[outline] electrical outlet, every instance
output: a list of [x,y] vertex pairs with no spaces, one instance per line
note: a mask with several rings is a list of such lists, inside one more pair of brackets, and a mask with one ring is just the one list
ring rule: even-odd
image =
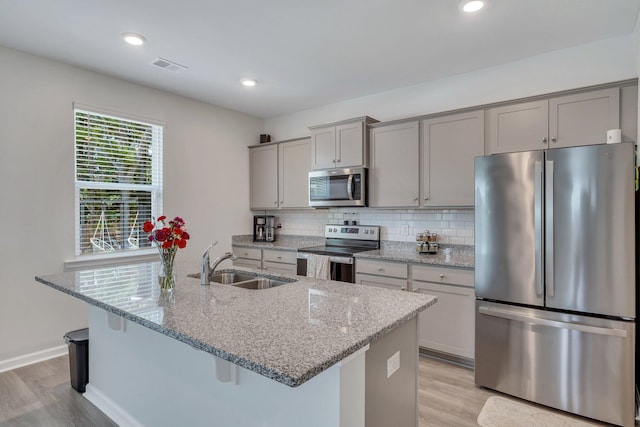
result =
[[408,225],[405,225],[401,227],[401,234],[407,236],[409,233],[409,229]]
[[398,351],[387,360],[387,378],[388,378],[396,372],[400,367],[400,352]]

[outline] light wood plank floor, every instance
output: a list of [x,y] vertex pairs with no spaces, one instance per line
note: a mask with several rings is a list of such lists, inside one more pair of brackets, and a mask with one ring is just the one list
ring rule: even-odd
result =
[[[30,427],[34,426],[69,427],[114,427],[114,423],[69,385],[69,375],[68,356],[64,356],[0,374],[0,427]],[[454,427],[477,426],[477,418],[487,398],[499,394],[479,387],[474,384],[472,370],[430,358],[420,357],[419,376],[419,405],[420,427]]]

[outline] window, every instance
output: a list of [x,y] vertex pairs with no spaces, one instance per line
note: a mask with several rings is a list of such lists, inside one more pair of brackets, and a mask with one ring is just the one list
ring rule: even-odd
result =
[[158,216],[162,208],[162,148],[163,126],[89,111],[75,107],[74,112],[75,134],[75,187],[76,209],[76,255],[136,250],[152,247],[141,227],[144,222]]

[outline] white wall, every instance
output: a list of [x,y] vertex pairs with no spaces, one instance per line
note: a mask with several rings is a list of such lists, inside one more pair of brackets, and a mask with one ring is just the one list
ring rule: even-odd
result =
[[3,242],[0,246],[0,362],[63,344],[62,337],[65,332],[88,325],[86,304],[35,282],[34,275],[62,272],[63,262],[74,257],[74,215],[73,124],[72,101],[160,120],[166,123],[164,153],[165,182],[164,211],[167,215],[184,217],[192,238],[185,250],[180,251],[178,257],[198,257],[209,242],[219,240],[213,254],[230,249],[231,234],[245,234],[250,228],[248,162],[247,148],[263,130],[263,120],[99,74],[0,47],[0,206]]
[[306,127],[366,115],[385,121],[469,107],[502,101],[638,77],[634,47],[634,34],[624,37],[614,38],[556,51],[522,60],[422,84],[346,101],[265,120],[265,131],[277,141],[310,135]]
[[[636,26],[636,34],[610,39],[552,52],[523,60],[446,78],[440,80],[341,102],[265,120],[265,131],[276,140],[283,140],[310,135],[307,127],[367,115],[382,121],[386,121],[458,109],[633,78],[640,74],[640,49],[637,42],[640,38],[639,30]],[[360,211],[360,223],[380,225],[382,240],[415,241],[415,233],[427,230],[439,233],[443,243],[474,244],[474,209],[454,210],[441,209],[419,210],[387,210],[366,208]],[[342,219],[343,211],[332,209],[324,214],[298,213],[281,213],[283,226],[281,233],[319,235],[316,224],[320,222],[320,217],[327,223],[336,223]],[[402,234],[404,226],[408,227],[408,234]]]

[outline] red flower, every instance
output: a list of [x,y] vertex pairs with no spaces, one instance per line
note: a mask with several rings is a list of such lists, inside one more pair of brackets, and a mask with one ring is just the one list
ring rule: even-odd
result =
[[186,247],[187,241],[190,237],[190,236],[184,228],[185,224],[184,220],[180,217],[176,217],[172,220],[168,221],[168,226],[165,225],[166,216],[163,215],[158,217],[156,222],[147,221],[143,224],[143,230],[148,233],[151,233],[147,239],[151,242],[155,241],[158,246],[162,249],[170,249],[174,247],[182,249]]

